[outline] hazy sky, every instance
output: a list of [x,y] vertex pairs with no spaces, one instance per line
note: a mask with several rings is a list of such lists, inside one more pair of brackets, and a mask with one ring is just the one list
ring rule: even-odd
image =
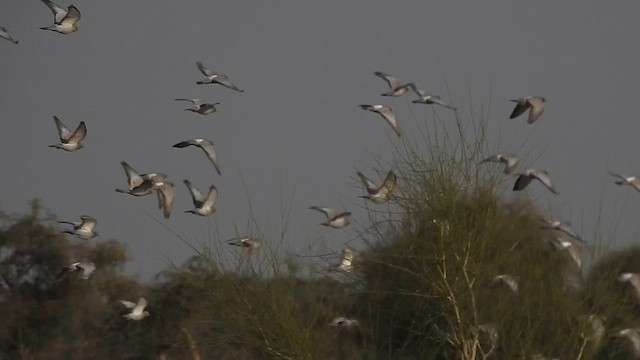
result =
[[[357,104],[382,103],[395,107],[403,131],[409,135],[417,120],[432,116],[432,108],[409,104],[414,95],[393,100],[379,96],[387,87],[373,72],[379,70],[413,82],[468,111],[490,108],[492,137],[501,141],[504,151],[516,151],[526,139],[525,150],[542,154],[532,166],[548,169],[561,195],[553,197],[537,186],[527,192],[554,215],[570,221],[591,240],[597,215],[602,212],[607,235],[622,212],[617,235],[621,244],[637,241],[640,195],[629,188],[616,188],[607,170],[639,174],[640,120],[636,112],[639,78],[640,3],[529,1],[251,1],[74,1],[82,13],[79,32],[66,36],[38,29],[52,24],[53,15],[41,1],[4,0],[1,7],[0,25],[9,29],[20,45],[0,40],[1,87],[0,156],[5,175],[0,178],[0,209],[12,212],[25,210],[28,199],[37,197],[62,220],[76,220],[81,213],[96,216],[101,239],[116,239],[129,244],[133,258],[128,270],[144,280],[165,266],[167,259],[180,263],[194,252],[143,212],[141,208],[196,244],[217,228],[224,238],[257,229],[248,225],[249,198],[263,233],[279,233],[282,202],[292,207],[287,240],[296,250],[322,238],[335,251],[358,230],[330,231],[318,225],[323,215],[307,209],[311,204],[353,210],[355,222],[366,223],[354,177],[357,168],[377,181],[371,152],[389,161],[391,147],[397,140],[381,118],[357,108]],[[127,183],[119,163],[125,159],[140,172],[165,171],[176,185],[177,199],[171,219],[163,220],[153,197],[135,198],[113,192]],[[187,178],[204,191],[214,183],[220,191],[218,212],[209,219],[182,213],[193,206],[183,180]],[[84,149],[71,153],[46,147],[57,142],[54,113],[73,129],[83,119],[89,129]],[[548,99],[545,114],[531,127],[524,118],[508,120],[513,105],[507,100],[525,95],[543,95]],[[197,137],[211,138],[216,146],[223,174],[218,176],[199,149],[172,149],[176,142]],[[217,85],[196,86],[201,77],[194,63],[199,60],[212,69],[225,73],[245,92],[240,94]],[[186,104],[172,101],[177,97],[196,97],[222,102],[216,115],[203,116],[183,111]],[[447,110],[435,110],[447,120]],[[64,8],[72,3],[57,0]]]

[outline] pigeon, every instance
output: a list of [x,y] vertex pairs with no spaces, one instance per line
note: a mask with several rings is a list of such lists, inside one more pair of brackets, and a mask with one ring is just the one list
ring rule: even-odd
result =
[[505,165],[504,170],[504,174],[509,174],[513,172],[517,166],[519,160],[515,155],[511,154],[497,154],[483,160],[478,164],[483,164],[488,162],[501,163]]
[[514,293],[518,293],[518,280],[514,277],[512,275],[504,274],[499,274],[501,275],[497,275],[493,278],[494,282],[501,282],[503,283],[511,289]]
[[77,22],[81,19],[81,13],[74,5],[70,5],[67,10],[49,0],[40,0],[48,6],[53,13],[54,17],[54,25],[43,27],[40,29],[53,31],[67,35],[73,33],[78,30]]
[[340,329],[343,328],[350,328],[354,327],[359,326],[359,320],[349,319],[345,317],[336,317],[327,325],[329,326],[336,327]]
[[633,288],[635,292],[638,299],[639,301],[640,299],[640,274],[636,273],[623,273],[618,277],[618,281],[623,282],[628,282]]
[[419,99],[417,100],[413,100],[412,103],[430,105],[435,104],[454,111],[458,109],[446,103],[437,95],[432,95],[423,90],[419,89],[413,84],[412,88],[414,92],[418,95]]
[[384,118],[390,125],[393,129],[396,134],[400,137],[401,135],[398,126],[396,117],[393,111],[390,107],[383,105],[358,105],[361,109],[373,112],[378,114]]
[[117,192],[129,194],[135,196],[143,196],[150,195],[153,191],[153,184],[165,180],[167,176],[165,174],[159,173],[140,174],[126,162],[122,160],[121,164],[127,177],[128,185],[128,189],[116,189]]
[[244,92],[244,90],[240,90],[237,86],[232,83],[227,75],[214,72],[207,68],[200,62],[198,60],[197,66],[200,71],[206,78],[206,80],[198,81],[197,80],[197,84],[201,85],[206,84],[219,84],[233,90],[240,92]]
[[152,188],[157,191],[158,202],[158,206],[163,212],[164,218],[169,219],[173,207],[174,199],[174,185],[172,182],[161,180],[162,181],[154,182]]
[[515,99],[509,100],[517,103],[516,106],[510,116],[510,119],[514,119],[522,114],[529,109],[529,115],[527,123],[531,124],[534,123],[542,114],[544,110],[544,105],[546,101],[545,97],[537,96],[529,96],[522,98]]
[[148,316],[149,316],[149,312],[144,310],[147,305],[147,301],[144,297],[140,297],[137,303],[129,301],[123,300],[118,301],[128,309],[131,309],[130,313],[123,316],[125,318],[129,320],[139,321],[143,319]]
[[217,111],[216,106],[220,104],[219,102],[212,103],[208,103],[201,99],[184,99],[181,98],[173,100],[177,101],[188,101],[192,102],[193,106],[192,108],[184,109],[185,111],[189,111],[197,113],[203,115],[208,115],[212,114]]
[[552,246],[558,251],[566,251],[570,258],[574,261],[578,268],[581,268],[582,263],[581,262],[582,255],[581,254],[581,247],[568,239],[560,237],[556,237],[550,240]]
[[540,227],[547,229],[551,229],[559,231],[579,241],[584,243],[584,241],[580,235],[572,228],[570,223],[554,220],[542,219],[547,224]]
[[13,38],[7,29],[3,27],[0,27],[0,38],[3,38],[14,43],[14,44],[18,44],[20,42],[13,39]]
[[185,179],[184,182],[191,195],[195,209],[186,211],[184,212],[195,214],[202,216],[207,216],[212,214],[216,212],[216,204],[218,197],[218,191],[216,187],[212,185],[206,197],[188,180]]
[[178,148],[184,148],[190,146],[195,146],[200,147],[204,151],[208,158],[215,168],[218,174],[221,175],[221,172],[214,146],[211,140],[199,138],[198,139],[186,140],[172,146]]
[[632,187],[637,191],[640,192],[640,178],[639,178],[635,176],[630,176],[619,174],[612,172],[610,172],[610,176],[611,175],[620,179],[620,180],[615,181],[615,184],[620,185],[628,185]]
[[353,264],[355,256],[354,250],[348,247],[347,247],[342,250],[340,259],[339,263],[334,266],[335,270],[345,272],[353,272]]
[[377,186],[370,181],[364,174],[357,170],[357,175],[359,176],[361,181],[366,188],[368,194],[360,197],[367,199],[371,201],[376,204],[381,204],[387,202],[390,198],[391,194],[395,187],[397,179],[395,174],[393,171],[389,171],[385,179],[381,185]]
[[59,221],[59,223],[73,225],[74,230],[66,230],[62,232],[64,233],[74,235],[81,239],[85,240],[89,240],[97,236],[99,234],[94,230],[97,224],[97,220],[91,216],[85,215],[80,216],[81,222],[77,223],[65,221]]
[[76,272],[82,272],[82,279],[87,280],[92,274],[96,270],[94,263],[90,262],[86,262],[82,261],[83,262],[75,262],[67,266],[63,267],[61,271],[57,277],[61,277],[69,273]]
[[558,194],[557,190],[554,187],[551,182],[550,176],[546,170],[527,169],[524,173],[520,173],[513,187],[513,191],[520,191],[526,188],[533,179],[537,179],[539,181],[553,193]]
[[53,116],[59,135],[60,140],[59,144],[52,145],[48,146],[51,147],[56,148],[71,152],[71,151],[75,151],[83,147],[82,142],[86,136],[87,132],[86,126],[84,121],[80,122],[80,123],[73,133],[67,128],[57,116]]
[[626,328],[617,332],[614,336],[623,337],[627,337],[631,343],[633,349],[634,355],[636,359],[640,359],[640,328]]
[[409,91],[414,85],[413,83],[401,84],[398,79],[391,75],[381,72],[377,71],[373,73],[382,79],[387,83],[389,87],[389,91],[380,95],[384,96],[388,96],[395,97],[403,95]]
[[336,229],[344,228],[345,226],[349,225],[349,221],[348,217],[352,214],[349,212],[343,212],[339,213],[332,209],[328,208],[324,208],[313,206],[308,209],[316,210],[320,212],[324,213],[328,220],[320,225],[322,225]]
[[248,236],[238,238],[234,238],[227,241],[228,245],[237,246],[241,247],[247,251],[248,255],[251,255],[260,248],[261,242]]

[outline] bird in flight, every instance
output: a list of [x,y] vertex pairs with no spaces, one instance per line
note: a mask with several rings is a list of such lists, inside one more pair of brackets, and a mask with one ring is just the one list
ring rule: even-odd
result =
[[135,196],[143,196],[150,195],[153,191],[153,184],[165,180],[167,176],[165,174],[159,173],[140,174],[126,162],[122,160],[121,165],[124,169],[128,184],[128,189],[116,189],[117,192],[129,194]]
[[201,148],[205,153],[207,157],[213,165],[219,175],[221,175],[221,172],[214,146],[211,140],[199,138],[198,139],[186,140],[172,146],[178,148],[184,148],[190,146],[195,146]]
[[137,303],[129,301],[123,300],[118,301],[128,309],[130,309],[130,313],[122,316],[128,320],[132,320],[137,321],[141,320],[149,316],[149,312],[144,310],[148,303],[144,297],[140,297]]
[[513,172],[517,166],[519,160],[515,155],[511,154],[497,154],[483,160],[478,164],[483,164],[488,162],[501,163],[505,165],[504,170],[504,174],[509,174]]
[[184,109],[185,111],[189,111],[203,115],[208,115],[212,114],[217,111],[216,105],[220,104],[219,102],[209,103],[204,100],[195,98],[194,99],[178,98],[174,101],[188,101],[192,103],[193,107],[191,108]]
[[522,98],[515,99],[509,100],[516,103],[516,105],[510,116],[510,119],[513,119],[519,116],[528,110],[529,110],[529,115],[527,123],[531,124],[534,123],[542,114],[544,110],[544,106],[546,101],[545,97],[539,96],[530,96]]
[[70,273],[77,272],[82,272],[81,276],[83,280],[87,280],[92,274],[96,270],[94,263],[90,262],[83,261],[79,262],[75,262],[62,268],[60,274],[59,272],[58,278]]
[[81,19],[81,13],[74,5],[70,5],[66,10],[53,2],[49,0],[40,0],[50,8],[54,16],[54,24],[50,26],[41,28],[41,29],[54,31],[66,35],[70,34],[78,30],[77,22]]
[[399,136],[401,136],[398,126],[396,117],[393,111],[390,107],[383,105],[358,105],[361,109],[373,112],[378,114],[384,118],[389,124],[393,129],[395,133]]
[[158,205],[159,209],[163,211],[164,218],[169,219],[173,207],[174,199],[174,183],[164,180],[160,180],[162,181],[153,182],[152,189],[157,191]]
[[71,151],[75,151],[83,147],[82,141],[83,141],[87,134],[87,129],[84,121],[80,122],[80,123],[73,133],[65,125],[57,116],[53,116],[59,135],[60,140],[59,144],[52,145],[48,146],[51,147],[56,148],[71,152]]
[[328,221],[320,224],[322,225],[336,229],[340,229],[345,227],[349,225],[349,221],[348,217],[352,214],[349,212],[338,212],[334,210],[329,208],[325,208],[314,206],[308,208],[314,210],[324,213]]
[[443,101],[438,95],[434,95],[430,94],[423,90],[418,88],[412,84],[412,90],[418,95],[419,99],[411,101],[413,103],[430,105],[435,104],[454,111],[457,109]]
[[209,191],[206,197],[192,184],[189,180],[185,179],[184,182],[192,198],[193,202],[195,208],[192,210],[188,210],[184,212],[195,214],[202,216],[207,216],[212,214],[216,212],[216,204],[218,197],[218,190],[214,185],[210,186]]
[[640,192],[640,178],[639,178],[635,176],[631,176],[619,174],[612,172],[609,174],[620,179],[615,181],[615,184],[622,186],[623,185],[628,185],[632,187],[637,191]]
[[386,82],[389,87],[389,91],[380,95],[384,96],[388,96],[395,97],[403,95],[409,91],[415,84],[411,83],[401,84],[398,79],[391,75],[378,71],[374,72],[374,74],[382,79]]
[[520,191],[527,187],[532,180],[535,179],[539,181],[552,192],[555,194],[559,194],[555,188],[552,183],[549,175],[546,170],[528,169],[521,173],[517,179],[514,185],[513,191]]
[[206,84],[219,84],[230,89],[240,92],[244,92],[244,90],[239,89],[236,85],[232,83],[227,75],[215,72],[205,67],[202,63],[198,61],[197,66],[200,71],[207,79],[201,81],[197,81],[197,84],[201,85]]
[[246,251],[249,256],[255,253],[261,246],[261,242],[248,236],[237,238],[233,238],[227,241],[229,245],[241,247]]
[[81,239],[85,240],[89,240],[97,236],[99,234],[94,230],[97,224],[97,220],[91,216],[85,215],[80,216],[81,222],[80,223],[65,221],[59,221],[59,223],[65,224],[69,224],[73,226],[73,230],[66,230],[62,232],[73,235],[74,235]]
[[390,198],[391,194],[394,189],[396,185],[397,177],[393,171],[389,171],[386,177],[381,185],[379,186],[376,185],[367,178],[364,174],[357,170],[357,175],[359,176],[362,183],[365,187],[368,194],[360,197],[367,199],[377,204],[381,204],[387,202]]

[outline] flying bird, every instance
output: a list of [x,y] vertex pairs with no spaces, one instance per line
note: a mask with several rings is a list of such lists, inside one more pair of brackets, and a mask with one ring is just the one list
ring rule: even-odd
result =
[[349,221],[348,217],[352,214],[349,212],[338,212],[334,210],[329,208],[325,208],[313,206],[308,209],[316,210],[325,214],[327,221],[320,224],[322,225],[336,229],[340,229],[345,227],[349,225]]
[[66,230],[62,232],[64,233],[74,235],[81,239],[85,240],[89,240],[97,236],[99,234],[94,230],[97,224],[97,220],[91,216],[85,215],[80,216],[81,222],[78,223],[66,221],[59,221],[59,223],[72,225],[74,229],[72,230]]
[[389,171],[386,177],[381,185],[379,186],[376,185],[367,178],[364,174],[357,170],[357,175],[359,176],[361,181],[365,187],[368,194],[360,197],[367,199],[377,204],[381,204],[387,202],[390,198],[391,194],[394,189],[396,185],[397,177],[393,171]]
[[546,223],[540,227],[547,229],[551,229],[559,231],[581,242],[584,242],[582,238],[571,226],[570,222],[563,222],[556,220],[541,219]]
[[197,84],[201,85],[206,84],[219,84],[233,90],[240,92],[244,92],[244,90],[239,89],[236,85],[232,83],[227,75],[215,72],[205,67],[202,63],[198,61],[197,66],[200,71],[206,78],[206,80],[198,81],[197,80]]
[[54,31],[66,35],[70,34],[78,30],[77,22],[81,19],[81,13],[74,5],[70,5],[67,10],[66,10],[53,2],[49,0],[40,0],[50,8],[54,16],[54,25],[43,27],[40,29]]
[[169,219],[173,207],[174,199],[174,185],[172,182],[161,180],[162,181],[153,182],[152,189],[157,191],[158,202],[158,206],[163,212],[164,218]]
[[450,105],[443,101],[438,95],[434,95],[430,94],[425,91],[420,89],[413,85],[412,88],[419,98],[418,100],[413,100],[412,103],[430,105],[435,104],[451,110],[457,110],[457,108]]
[[483,164],[489,162],[500,163],[504,164],[504,173],[509,174],[513,172],[517,166],[519,159],[515,155],[511,154],[497,154],[483,160],[478,164]]
[[81,279],[87,280],[92,274],[96,270],[94,263],[82,261],[83,262],[75,262],[62,268],[58,276],[59,278],[69,273],[78,272],[82,272]]
[[0,38],[3,38],[14,43],[14,44],[18,44],[20,42],[18,41],[14,40],[10,33],[9,32],[5,27],[0,27]]
[[209,103],[204,100],[200,99],[195,99],[178,98],[174,101],[188,101],[192,103],[193,107],[191,108],[184,109],[185,111],[189,111],[203,115],[208,115],[212,114],[217,111],[216,105],[220,104],[219,102]]
[[60,140],[59,144],[52,145],[48,146],[51,147],[56,148],[71,152],[71,151],[75,151],[83,147],[82,142],[86,136],[87,132],[86,126],[84,121],[80,122],[80,123],[73,133],[71,132],[57,116],[53,116],[59,135]]
[[513,191],[520,191],[527,187],[532,180],[535,179],[539,181],[553,193],[558,194],[552,183],[549,175],[546,170],[528,169],[523,173],[520,173],[513,187]]
[[529,110],[529,115],[527,123],[531,124],[534,123],[542,114],[544,110],[544,106],[546,101],[545,97],[537,96],[529,96],[522,98],[515,99],[509,100],[517,103],[515,107],[510,116],[510,119],[513,119],[519,116],[528,110]]
[[214,185],[210,186],[209,191],[206,197],[192,184],[189,180],[185,179],[184,182],[191,195],[193,202],[195,208],[192,210],[188,210],[184,212],[195,214],[202,216],[207,216],[212,214],[216,212],[216,204],[218,197],[218,190]]
[[341,256],[339,262],[334,267],[335,270],[345,272],[353,272],[353,264],[355,256],[355,251],[349,247],[345,247],[341,252]]
[[128,309],[131,309],[130,313],[123,316],[125,318],[129,320],[139,321],[143,319],[148,316],[149,316],[149,312],[144,310],[147,305],[147,301],[144,297],[140,297],[137,303],[129,301],[123,300],[118,301]]
[[615,180],[615,184],[622,186],[623,185],[628,185],[632,187],[637,191],[640,192],[640,178],[639,178],[635,176],[630,176],[619,174],[612,172],[609,174],[620,179],[616,181]]
[[150,195],[153,191],[153,184],[165,180],[167,176],[165,174],[159,173],[140,174],[126,162],[122,160],[121,165],[124,169],[128,184],[128,189],[116,189],[117,192],[129,194],[135,196],[143,196]]
[[566,251],[570,258],[574,261],[578,268],[581,268],[582,262],[581,247],[577,244],[567,239],[560,237],[556,237],[550,240],[552,246],[559,252]]
[[393,111],[390,107],[383,105],[358,105],[361,109],[373,112],[378,114],[384,118],[389,124],[393,129],[398,136],[401,136],[398,126],[396,117]]
[[398,79],[391,75],[378,71],[374,72],[374,74],[382,79],[387,83],[389,87],[389,91],[380,95],[384,96],[388,96],[395,97],[400,96],[408,92],[415,84],[411,83],[401,84]]
[[354,327],[359,326],[359,320],[349,319],[345,317],[336,317],[327,325],[330,326],[335,327],[339,329],[344,328],[350,328]]
[[221,172],[214,146],[211,140],[199,138],[198,139],[186,140],[172,146],[178,148],[184,148],[190,146],[195,146],[200,148],[204,151],[208,158],[215,168],[218,174],[221,175]]
[[500,282],[507,286],[512,291],[515,293],[519,292],[518,291],[518,285],[519,285],[518,281],[514,276],[506,274],[499,274],[501,275],[496,275],[493,279],[494,282]]
[[241,247],[246,250],[248,255],[251,255],[260,248],[261,242],[248,236],[244,236],[246,237],[234,238],[227,241],[229,245]]

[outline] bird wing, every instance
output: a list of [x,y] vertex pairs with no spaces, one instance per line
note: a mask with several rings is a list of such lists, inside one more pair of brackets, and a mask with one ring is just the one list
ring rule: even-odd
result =
[[400,86],[400,81],[392,75],[377,71],[374,74],[384,80],[388,85],[391,90],[395,90],[396,89]]
[[1,37],[12,42],[16,44],[19,42],[13,39],[13,38],[7,29],[3,27],[0,27],[0,37]]
[[202,64],[199,60],[197,63],[197,66],[200,71],[204,76],[209,77],[214,75],[216,74]]
[[519,160],[515,155],[507,154],[503,154],[500,159],[501,162],[505,164],[504,174],[508,174],[514,171],[519,161]]
[[530,124],[536,121],[542,114],[544,110],[544,103],[541,98],[537,97],[528,97],[527,102],[531,108],[530,112],[529,113],[528,123]]
[[226,87],[239,92],[243,92],[244,90],[239,89],[236,85],[232,83],[227,75],[220,74],[213,80],[216,82]]
[[439,96],[435,95],[433,96],[431,96],[430,100],[435,104],[436,104],[449,109],[455,110],[456,108],[444,102]]
[[79,218],[81,218],[81,222],[79,226],[80,228],[84,228],[88,231],[92,231],[95,227],[97,224],[97,220],[94,218],[90,216],[86,215],[83,215]]
[[536,170],[531,173],[531,176],[535,177],[537,179],[546,187],[552,192],[555,194],[558,194],[557,190],[554,187],[548,174],[545,170]]
[[349,266],[352,265],[353,260],[355,255],[353,250],[349,248],[343,248],[341,254],[341,264]]
[[174,201],[174,184],[170,182],[162,182],[160,186],[159,186],[157,190],[159,195],[159,206],[163,211],[163,215],[165,218],[169,218],[173,207]]
[[203,203],[205,200],[204,196],[189,180],[185,179],[183,181],[187,188],[192,198],[195,207],[201,207]]
[[398,136],[401,136],[401,134],[398,127],[397,120],[393,111],[390,107],[384,107],[378,110],[378,112],[390,125]]
[[184,148],[190,146],[197,146],[199,145],[196,141],[192,140],[186,140],[173,145],[173,147],[178,148]]
[[81,14],[79,10],[73,5],[70,5],[66,14],[62,20],[60,21],[60,25],[71,26],[75,25],[80,19],[81,18]]
[[336,211],[330,208],[325,208],[316,206],[312,206],[308,208],[311,209],[324,213],[327,218],[327,219],[331,219],[335,217]]
[[221,175],[221,172],[219,164],[213,143],[209,140],[203,140],[199,145],[205,153],[210,161],[212,163],[216,170],[219,175]]
[[510,116],[510,119],[513,119],[519,116],[527,110],[530,106],[530,104],[522,99],[518,99],[514,100],[510,100],[517,103],[516,107],[513,110]]
[[357,171],[357,175],[359,176],[361,181],[366,188],[369,194],[373,194],[377,192],[378,187],[372,182],[362,173],[359,171]]
[[212,207],[216,208],[215,207],[215,205],[217,201],[219,192],[218,191],[216,187],[212,185],[209,190],[209,192],[205,201],[206,203],[210,203]]
[[129,190],[136,188],[141,185],[144,181],[144,179],[139,175],[137,171],[124,161],[122,161],[121,164],[125,172],[129,186]]
[[86,137],[87,131],[86,126],[84,121],[82,121],[78,126],[71,136],[67,141],[69,143],[79,143]]
[[83,272],[82,276],[84,279],[88,279],[96,269],[94,264],[93,263],[85,262],[80,262],[82,263],[78,263],[77,267],[81,269]]
[[54,23],[56,24],[60,24],[67,14],[67,10],[66,10],[53,2],[49,0],[40,0],[49,7],[52,12],[54,16]]
[[524,174],[521,174],[517,179],[514,185],[513,190],[514,191],[520,191],[527,187],[530,182],[532,181],[532,177]]
[[421,100],[425,100],[426,97],[429,96],[424,90],[420,89],[414,84],[411,87],[411,88],[414,92],[420,99]]
[[180,98],[176,98],[175,101],[188,101],[192,103],[195,107],[199,107],[206,102],[202,99],[194,98],[195,99]]
[[379,190],[379,191],[384,192],[388,195],[393,191],[396,185],[397,180],[397,176],[395,174],[392,170],[390,170],[385,178],[385,179]]
[[58,117],[54,115],[53,117],[58,131],[61,142],[67,142],[72,135],[73,134]]
[[136,307],[136,303],[129,301],[123,300],[119,300],[120,303],[126,307],[126,308],[131,309],[135,307]]
[[146,299],[143,297],[141,297],[138,301],[138,302],[132,310],[132,314],[142,314],[142,313],[147,305],[148,304]]

